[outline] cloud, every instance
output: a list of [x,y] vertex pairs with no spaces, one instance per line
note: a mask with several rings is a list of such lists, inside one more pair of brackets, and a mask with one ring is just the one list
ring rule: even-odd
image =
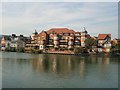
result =
[[82,27],[86,27],[90,33],[94,32],[95,33],[102,33],[100,32],[106,33],[110,31],[113,35],[115,37],[117,37],[115,31],[117,32],[118,28],[117,30],[117,3],[94,3],[84,3],[86,2],[78,3],[72,2],[66,3],[68,2],[60,3],[55,2],[53,3],[38,3],[34,2],[34,3],[27,2],[15,3],[16,2],[10,3],[6,2],[4,3],[3,4],[3,12],[2,10],[3,16],[3,33],[13,33],[11,32],[18,33],[26,32],[22,34],[30,35],[32,33],[33,29],[38,29],[39,33],[42,30],[46,30],[55,27],[65,27],[74,29],[78,31],[81,31]]

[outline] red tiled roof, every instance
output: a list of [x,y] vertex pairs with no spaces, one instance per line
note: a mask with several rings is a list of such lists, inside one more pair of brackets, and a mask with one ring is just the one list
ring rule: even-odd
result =
[[111,34],[99,34],[98,37],[98,39],[100,39],[104,40],[107,36],[111,37]]
[[75,32],[75,34],[81,34],[81,32]]
[[53,28],[47,31],[48,35],[49,34],[53,32],[57,34],[64,33],[75,33],[75,31],[73,30],[71,30],[67,28]]

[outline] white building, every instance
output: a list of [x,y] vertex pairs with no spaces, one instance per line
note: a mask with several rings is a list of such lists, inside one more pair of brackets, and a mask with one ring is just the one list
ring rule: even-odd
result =
[[13,47],[17,49],[24,48],[25,46],[25,42],[19,38],[17,37],[18,38],[14,38],[11,42],[10,47]]
[[111,44],[110,40],[111,42],[111,34],[99,34],[98,37],[98,52],[110,52]]
[[10,48],[11,41],[10,36],[4,35],[3,37],[2,35],[1,44],[1,48],[0,46],[1,50],[5,50],[6,48]]

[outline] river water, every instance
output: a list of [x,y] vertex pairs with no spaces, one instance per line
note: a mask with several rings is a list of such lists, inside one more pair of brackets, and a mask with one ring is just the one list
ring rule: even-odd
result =
[[118,59],[117,57],[97,56],[80,56],[66,55],[38,54],[21,53],[9,52],[2,52],[2,87],[5,88],[118,88]]

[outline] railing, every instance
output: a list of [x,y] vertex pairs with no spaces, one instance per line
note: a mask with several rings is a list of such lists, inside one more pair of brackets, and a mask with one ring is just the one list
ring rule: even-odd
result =
[[63,40],[59,40],[59,42],[69,42],[65,39]]

